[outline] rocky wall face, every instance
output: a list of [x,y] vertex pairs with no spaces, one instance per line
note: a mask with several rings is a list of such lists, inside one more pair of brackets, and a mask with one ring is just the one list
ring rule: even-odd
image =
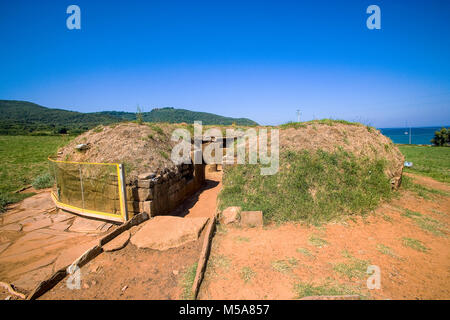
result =
[[128,211],[130,215],[133,213],[145,212],[152,216],[167,214],[178,206],[188,197],[197,191],[203,185],[205,178],[205,165],[182,164],[177,166],[173,169],[166,168],[159,174],[151,172],[140,174],[132,185],[127,186],[127,199]]

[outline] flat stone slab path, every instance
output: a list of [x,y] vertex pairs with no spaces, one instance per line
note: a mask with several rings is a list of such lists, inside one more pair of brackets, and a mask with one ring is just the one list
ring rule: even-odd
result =
[[50,192],[46,190],[24,200],[10,207],[6,213],[0,215],[0,281],[12,284],[22,292],[30,292],[37,284],[62,267],[69,265],[88,249],[97,243],[99,238],[114,227],[111,223],[89,219],[61,211],[56,209],[50,196]]
[[140,229],[131,239],[131,243],[140,248],[145,248],[163,251],[173,248],[179,247],[189,242],[197,240],[206,223],[209,218],[204,217],[190,218],[186,218],[171,216],[157,216],[145,222]]

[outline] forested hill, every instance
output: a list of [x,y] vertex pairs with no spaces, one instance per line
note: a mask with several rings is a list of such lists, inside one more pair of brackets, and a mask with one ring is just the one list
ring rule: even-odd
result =
[[[107,125],[113,123],[124,121],[131,121],[136,120],[136,113],[116,111],[110,111],[91,113],[84,113],[71,111],[60,109],[51,109],[30,102],[11,100],[0,100],[0,134],[7,134],[14,135],[27,134],[38,135],[64,133],[77,134],[90,129],[100,124]],[[257,123],[251,120],[244,118],[231,118],[203,112],[196,112],[183,109],[167,108],[159,108],[151,111],[141,113],[143,121],[150,122],[163,122],[178,123],[182,122],[191,123],[195,120],[199,120],[206,124],[229,125],[233,123],[237,125],[256,125]]]
[[[183,122],[188,123],[192,123],[195,121],[202,121],[203,124],[208,125],[230,125],[234,123],[237,125],[257,125],[256,122],[246,118],[236,118],[226,117],[210,113],[192,111],[184,109],[179,109],[169,107],[165,108],[156,108],[148,112],[143,112],[141,113],[143,121],[148,122],[160,122],[179,123]],[[136,113],[108,111],[98,113],[99,114],[120,117],[127,120],[136,120]]]

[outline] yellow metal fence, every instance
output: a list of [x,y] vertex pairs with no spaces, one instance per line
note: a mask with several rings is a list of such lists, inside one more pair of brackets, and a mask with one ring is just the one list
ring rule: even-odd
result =
[[124,170],[122,164],[112,163],[99,163],[77,162],[56,160],[49,158],[50,171],[53,175],[55,180],[55,185],[52,193],[52,197],[57,207],[69,211],[86,216],[119,222],[123,222],[128,220],[125,191]]

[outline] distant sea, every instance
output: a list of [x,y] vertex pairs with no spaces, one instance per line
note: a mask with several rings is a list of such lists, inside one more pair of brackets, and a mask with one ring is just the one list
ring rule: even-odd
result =
[[[419,144],[430,145],[431,143],[430,141],[434,136],[435,131],[439,131],[442,127],[412,127],[411,130],[411,144]],[[390,138],[394,143],[405,144],[409,144],[409,128],[378,128],[382,134]],[[446,128],[450,127],[450,126],[445,126]]]

